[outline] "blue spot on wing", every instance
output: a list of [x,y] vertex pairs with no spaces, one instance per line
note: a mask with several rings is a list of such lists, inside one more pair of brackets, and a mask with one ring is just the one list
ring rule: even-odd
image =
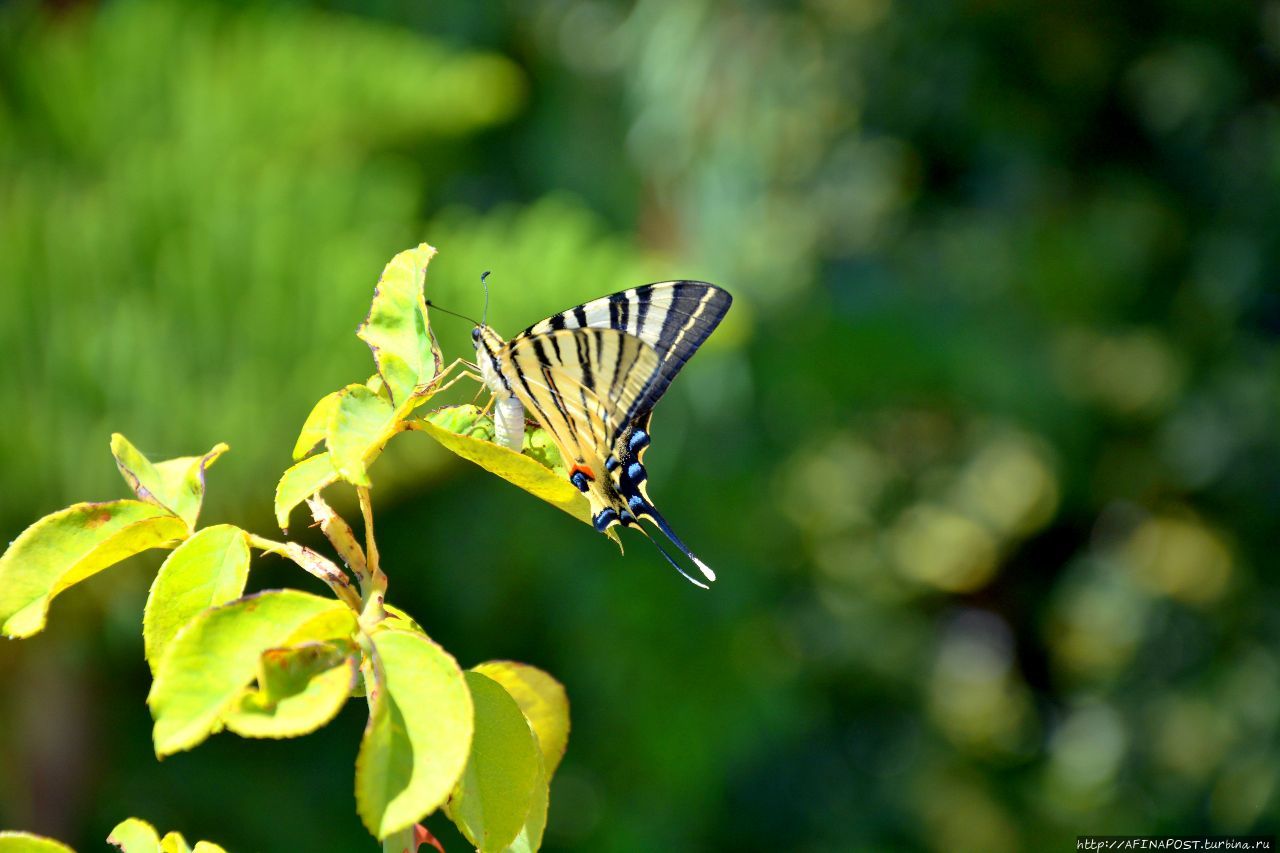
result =
[[648,445],[650,441],[648,434],[644,431],[636,428],[629,437],[627,447],[631,453],[636,453]]
[[604,508],[593,519],[593,524],[596,530],[603,533],[610,525],[618,520],[618,514],[613,508]]

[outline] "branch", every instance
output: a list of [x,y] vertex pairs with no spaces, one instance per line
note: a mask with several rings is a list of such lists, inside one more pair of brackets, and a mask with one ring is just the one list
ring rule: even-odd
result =
[[360,599],[346,574],[334,563],[313,550],[297,543],[291,542],[280,543],[249,533],[250,544],[266,552],[275,553],[294,562],[309,573],[323,581],[335,594],[341,600],[358,613],[361,608]]
[[306,501],[313,518],[344,562],[353,572],[362,589],[367,586],[370,579],[365,554],[349,524],[317,493]]
[[382,606],[387,586],[387,578],[380,568],[379,556],[375,540],[370,494],[368,487],[357,487],[357,491],[365,530],[365,550],[369,584],[364,590],[364,610],[361,614],[362,623],[376,624],[386,617]]

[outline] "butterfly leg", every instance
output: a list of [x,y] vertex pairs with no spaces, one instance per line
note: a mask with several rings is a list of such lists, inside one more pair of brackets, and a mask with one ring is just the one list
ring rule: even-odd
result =
[[476,375],[464,370],[443,385],[433,391],[433,393],[441,393],[464,379],[471,379],[480,382],[480,378]]
[[[445,367],[441,369],[433,379],[431,383],[434,387],[431,393],[434,395],[442,392],[464,378],[469,378],[481,383],[483,388],[482,380],[471,363],[459,357]],[[457,375],[443,383],[445,375],[456,371]]]

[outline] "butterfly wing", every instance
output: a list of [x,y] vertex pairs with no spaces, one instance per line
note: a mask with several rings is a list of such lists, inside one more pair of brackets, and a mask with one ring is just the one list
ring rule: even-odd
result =
[[653,383],[637,401],[629,421],[645,413],[655,405],[682,367],[722,320],[733,301],[728,292],[710,283],[690,280],[680,280],[648,284],[599,298],[551,316],[526,330],[520,336],[543,334],[564,329],[590,328],[611,329],[633,335],[653,347],[660,361],[659,371]]
[[[502,371],[510,377],[512,391],[547,430],[571,469],[570,480],[589,497],[595,527],[602,533],[619,524],[637,529],[649,536],[638,520],[647,518],[712,581],[715,574],[685,546],[647,497],[647,474],[640,459],[648,445],[649,410],[642,403],[662,374],[662,362],[656,350],[638,337],[612,328],[581,327],[540,332],[527,332],[512,340],[503,351]],[[665,558],[691,582],[705,587],[659,546]]]
[[661,364],[655,351],[637,337],[609,329],[584,328],[518,336],[509,343],[502,354],[502,370],[510,379],[512,391],[552,436],[568,465],[586,468],[588,478],[599,477],[616,441],[627,425],[626,415],[652,384]]

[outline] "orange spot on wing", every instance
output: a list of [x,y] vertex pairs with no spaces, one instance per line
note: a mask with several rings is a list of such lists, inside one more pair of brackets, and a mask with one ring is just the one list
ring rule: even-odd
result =
[[588,480],[594,481],[596,478],[592,469],[588,466],[581,464],[575,464],[570,470],[569,474],[570,478],[576,473],[580,472],[586,476]]

